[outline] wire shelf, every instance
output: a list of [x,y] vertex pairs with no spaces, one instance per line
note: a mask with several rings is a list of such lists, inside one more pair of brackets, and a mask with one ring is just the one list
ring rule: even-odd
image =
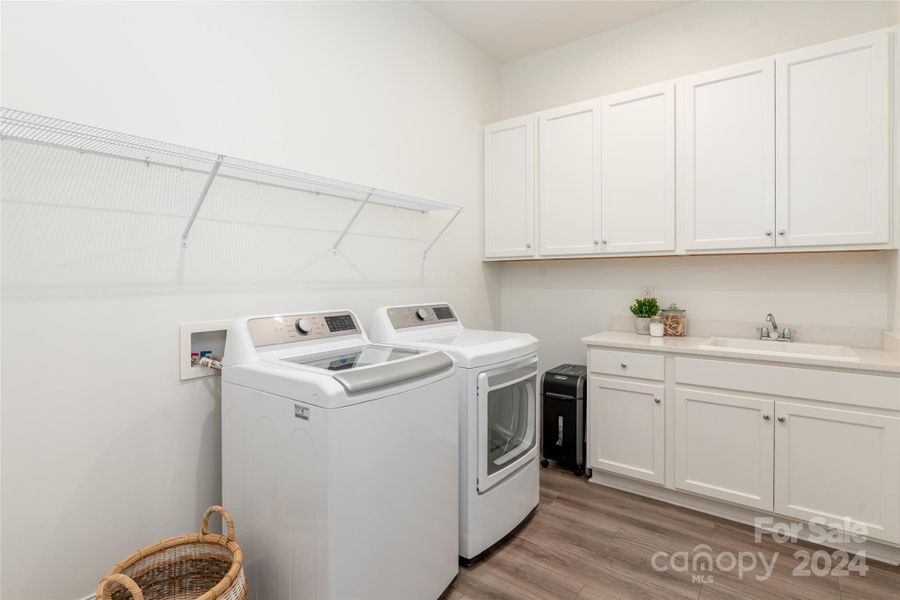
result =
[[[361,202],[361,205],[335,245],[335,250],[364,206],[368,203],[422,212],[441,210],[455,211],[447,225],[463,210],[461,206],[398,193],[372,187],[314,175],[298,171],[184,146],[0,106],[0,139],[12,139],[76,150],[80,152],[103,155],[207,173],[209,176],[182,235],[182,245],[186,245],[188,235],[215,177],[226,177]],[[436,238],[427,247],[426,252],[437,242]]]

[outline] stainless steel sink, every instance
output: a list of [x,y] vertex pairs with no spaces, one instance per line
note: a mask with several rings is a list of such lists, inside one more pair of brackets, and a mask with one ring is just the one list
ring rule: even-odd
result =
[[790,342],[770,341],[717,337],[710,337],[700,345],[701,349],[722,351],[746,354],[778,356],[787,356],[801,358],[815,358],[857,363],[860,359],[850,347],[845,346]]

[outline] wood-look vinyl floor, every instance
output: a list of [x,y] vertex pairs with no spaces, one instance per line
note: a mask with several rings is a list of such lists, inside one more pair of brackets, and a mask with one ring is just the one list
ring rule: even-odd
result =
[[[541,502],[532,519],[499,548],[471,568],[461,567],[458,576],[441,600],[606,600],[657,599],[723,600],[780,599],[805,600],[900,600],[900,568],[869,561],[867,575],[833,576],[795,576],[792,570],[801,563],[793,554],[799,550],[828,550],[811,544],[777,544],[768,537],[755,544],[753,528],[675,506],[597,485],[552,467],[541,471]],[[763,554],[769,562],[778,553],[770,578],[760,581],[765,569],[761,566],[739,578],[737,571],[713,571],[712,580],[694,583],[690,572],[656,571],[650,561],[656,551],[690,551],[700,544],[708,544],[714,557],[723,552]]]

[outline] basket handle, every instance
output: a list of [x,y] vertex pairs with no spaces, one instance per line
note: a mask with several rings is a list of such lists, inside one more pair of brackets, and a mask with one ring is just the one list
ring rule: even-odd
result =
[[227,527],[227,538],[230,542],[236,540],[233,520],[227,510],[221,506],[211,506],[205,513],[202,519],[199,532],[205,535],[209,533],[208,526],[210,516],[214,513],[219,513]]
[[134,600],[145,600],[140,588],[134,580],[123,574],[114,574],[106,577],[99,584],[96,594],[97,600],[112,600],[112,594],[107,584],[117,583],[124,587],[131,595]]

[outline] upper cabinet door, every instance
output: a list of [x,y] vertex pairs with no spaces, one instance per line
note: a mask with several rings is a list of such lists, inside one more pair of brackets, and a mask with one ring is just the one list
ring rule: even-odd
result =
[[484,134],[484,253],[486,258],[503,257],[526,257],[534,255],[534,131],[533,118],[529,116],[510,120],[485,127]]
[[586,254],[599,251],[600,215],[599,140],[600,123],[599,104],[595,102],[586,102],[542,113],[539,120],[538,142],[539,152],[539,209],[540,255]]
[[774,60],[766,59],[725,68],[682,79],[677,82],[679,125],[679,199],[683,221],[684,247],[688,250],[762,248],[775,246],[775,89]]
[[888,243],[889,239],[889,109],[888,32],[880,31],[776,56],[777,220],[777,245],[794,246]]
[[668,83],[639,89],[603,98],[601,112],[601,143],[602,251],[610,253],[669,251],[675,249],[674,205],[675,201],[674,178],[674,84]]

